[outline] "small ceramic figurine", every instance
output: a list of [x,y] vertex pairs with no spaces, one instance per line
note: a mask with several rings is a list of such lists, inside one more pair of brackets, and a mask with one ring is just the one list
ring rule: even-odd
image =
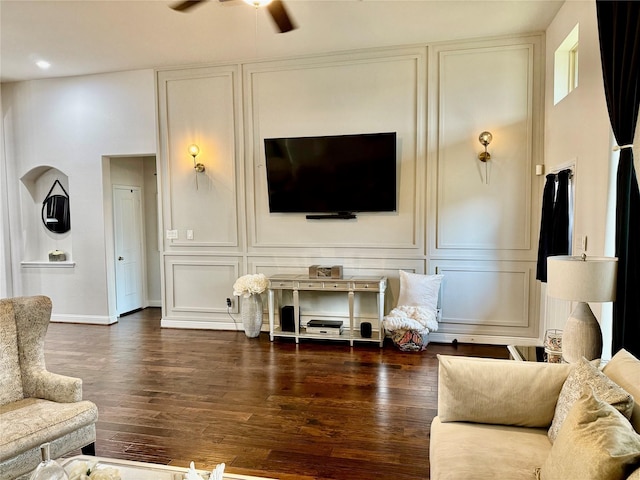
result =
[[221,463],[220,465],[219,463],[211,473],[209,477],[209,480],[223,480],[223,476],[225,467],[225,463]]

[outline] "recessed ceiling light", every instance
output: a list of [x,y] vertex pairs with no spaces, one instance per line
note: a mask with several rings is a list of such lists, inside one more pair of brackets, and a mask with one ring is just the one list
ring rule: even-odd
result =
[[36,64],[39,68],[44,70],[48,69],[51,65],[50,63],[44,60],[40,60],[36,62]]

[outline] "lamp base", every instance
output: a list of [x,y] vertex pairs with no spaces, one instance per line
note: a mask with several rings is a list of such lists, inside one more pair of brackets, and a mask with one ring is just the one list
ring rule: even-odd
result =
[[567,320],[563,333],[562,348],[562,355],[564,360],[569,363],[574,363],[579,362],[583,356],[588,360],[593,360],[601,357],[603,341],[600,326],[587,302],[579,302]]

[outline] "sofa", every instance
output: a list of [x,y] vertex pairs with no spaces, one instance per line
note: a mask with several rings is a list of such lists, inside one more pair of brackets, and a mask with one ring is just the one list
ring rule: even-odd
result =
[[439,355],[438,412],[431,425],[430,436],[430,480],[577,480],[640,479],[640,361],[623,348],[603,367],[583,359],[577,364],[558,364]]
[[78,449],[87,454],[95,454],[96,424],[98,413],[96,404],[82,399],[82,380],[48,372],[45,365],[44,343],[52,308],[50,299],[44,296],[0,299],[0,480],[11,480],[28,475],[41,461],[40,445],[49,442],[51,458],[56,458]]

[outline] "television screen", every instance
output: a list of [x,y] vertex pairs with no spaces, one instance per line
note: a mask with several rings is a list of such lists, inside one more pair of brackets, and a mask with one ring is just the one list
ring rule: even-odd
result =
[[396,132],[349,135],[284,138],[270,138],[264,140],[265,148],[269,205],[270,212],[324,213],[379,212],[396,211]]

